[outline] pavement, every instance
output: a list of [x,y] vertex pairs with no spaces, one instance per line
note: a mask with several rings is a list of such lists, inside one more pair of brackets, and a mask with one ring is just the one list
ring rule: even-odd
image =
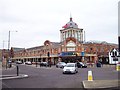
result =
[[18,76],[16,75],[2,75],[0,76],[0,80],[13,79],[14,79],[27,78],[29,76],[25,74],[19,74]]
[[111,88],[115,88],[115,90],[120,90],[119,87],[120,89],[120,80],[97,80],[89,81],[85,80],[81,83],[83,83],[83,87],[86,89],[104,89]]
[[4,75],[2,74],[2,70],[11,70],[17,67],[13,65],[12,66],[11,68],[7,68],[7,69],[4,67],[2,67],[2,63],[0,61],[0,80],[13,79],[28,78],[27,77],[29,76],[25,74],[18,74],[20,75],[15,74],[11,75]]
[[[119,78],[115,80],[96,80],[90,81],[86,80],[82,81],[84,89],[96,89],[94,90],[99,89],[103,89],[107,90],[105,89],[116,90],[120,90],[120,82]],[[104,68],[116,67],[113,65],[104,65],[103,69]],[[116,70],[114,71],[118,72],[118,75],[120,71],[116,71]]]

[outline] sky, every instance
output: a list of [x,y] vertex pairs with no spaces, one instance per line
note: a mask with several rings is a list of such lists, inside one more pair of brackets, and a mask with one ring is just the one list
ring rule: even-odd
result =
[[7,49],[8,47],[8,42],[9,30],[10,32],[10,47],[28,48],[38,46],[40,46],[44,44],[45,40],[49,40],[52,42],[60,42],[60,30],[64,28],[61,27],[64,26],[68,21],[69,23],[70,13],[72,17],[74,22],[76,22],[79,28],[83,28],[85,32],[86,37],[86,41],[94,40],[97,41],[105,41],[109,43],[118,43],[118,4],[119,0],[0,0],[0,49],[4,49],[3,48]]

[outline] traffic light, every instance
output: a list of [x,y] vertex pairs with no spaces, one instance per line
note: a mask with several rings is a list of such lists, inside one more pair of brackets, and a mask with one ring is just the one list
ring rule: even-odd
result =
[[13,48],[11,48],[10,53],[10,57],[14,58],[12,57],[14,57],[14,52]]

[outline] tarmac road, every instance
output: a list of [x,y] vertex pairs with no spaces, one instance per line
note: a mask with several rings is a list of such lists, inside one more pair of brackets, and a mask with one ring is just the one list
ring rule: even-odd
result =
[[[83,89],[82,81],[85,80],[87,80],[87,72],[90,70],[94,71],[93,72],[93,79],[96,80],[112,80],[110,79],[114,80],[118,79],[118,72],[116,71],[114,66],[107,66],[100,68],[93,67],[83,68],[79,68],[79,72],[76,74],[62,74],[62,69],[58,68],[54,67],[56,66],[49,67],[45,68],[47,67],[41,67],[40,69],[39,65],[36,69],[36,67],[32,65],[33,66],[29,65],[19,65],[20,73],[22,74],[26,74],[30,77],[22,79],[18,79],[4,80],[3,81],[3,88],[34,88],[79,88]],[[3,74],[5,75],[8,74],[16,74],[16,68],[9,70],[3,70]]]

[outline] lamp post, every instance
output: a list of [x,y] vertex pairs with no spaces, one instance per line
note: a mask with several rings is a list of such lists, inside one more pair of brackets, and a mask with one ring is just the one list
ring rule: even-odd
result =
[[10,33],[13,32],[18,32],[16,31],[9,31],[8,40],[8,60],[6,62],[6,70],[7,68],[8,61],[10,61],[10,57],[11,59],[10,54]]
[[8,51],[10,47],[10,33],[13,32],[19,32],[17,31],[9,31],[8,40]]

